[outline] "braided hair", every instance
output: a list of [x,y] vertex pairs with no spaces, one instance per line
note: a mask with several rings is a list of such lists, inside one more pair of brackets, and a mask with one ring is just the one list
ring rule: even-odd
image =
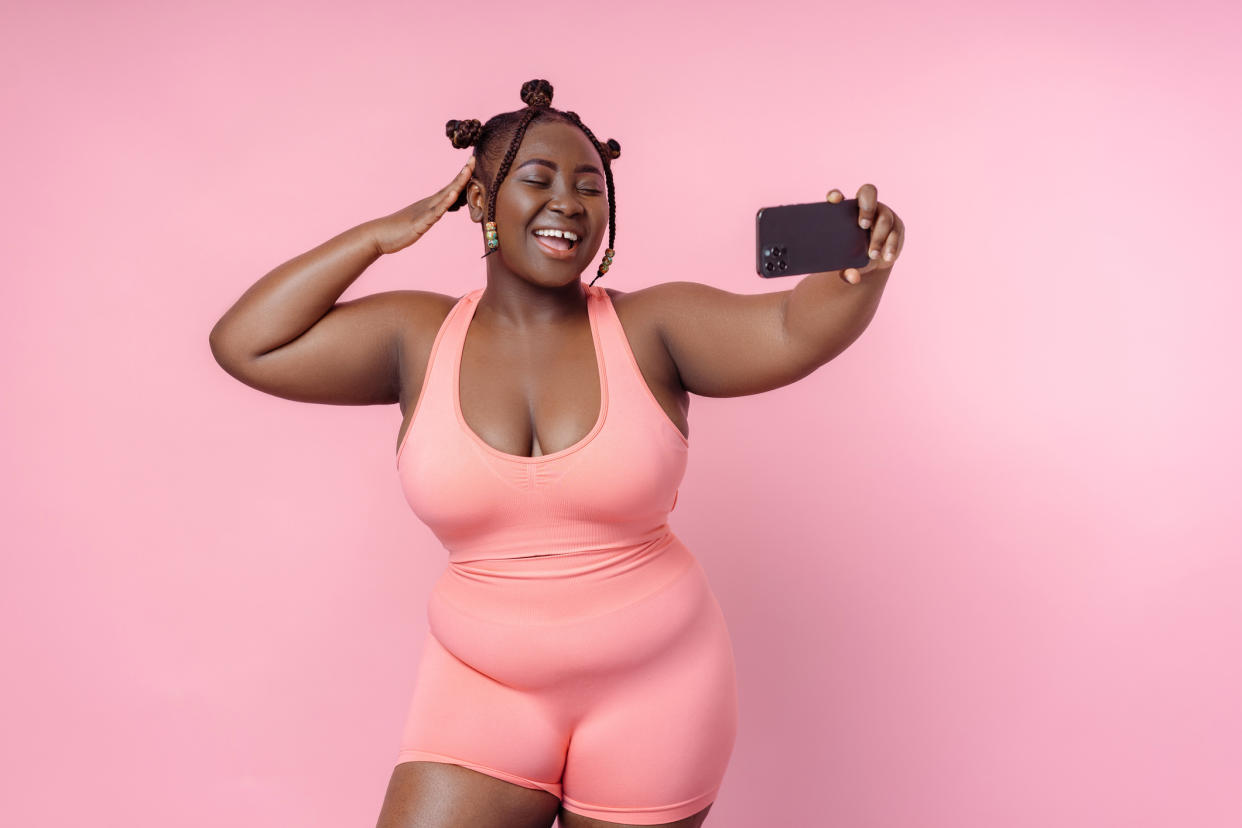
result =
[[[486,181],[494,164],[499,168],[489,188],[485,222],[493,222],[495,217],[495,203],[499,187],[507,174],[529,125],[536,121],[560,121],[574,124],[582,130],[598,151],[603,162],[609,202],[609,250],[615,250],[615,201],[611,162],[620,156],[620,144],[613,138],[601,144],[575,112],[557,110],[551,106],[553,87],[546,79],[536,79],[525,82],[521,88],[521,100],[528,105],[524,109],[496,115],[482,125],[478,119],[450,120],[446,123],[446,133],[455,148],[475,147],[476,166],[474,175]],[[467,188],[463,187],[456,201],[447,210],[454,211],[465,205]],[[591,284],[604,275],[611,263],[611,254],[607,254]],[[500,158],[500,148],[506,138],[510,138],[508,150]],[[493,248],[483,255],[488,256],[498,248]]]

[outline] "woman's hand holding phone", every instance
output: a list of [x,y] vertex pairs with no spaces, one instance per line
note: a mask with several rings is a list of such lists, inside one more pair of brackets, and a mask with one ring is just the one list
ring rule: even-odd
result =
[[[863,276],[876,270],[891,268],[899,256],[904,242],[904,224],[891,208],[879,202],[877,188],[868,182],[859,188],[856,195],[859,211],[859,226],[865,229],[871,228],[868,250],[871,263],[860,269],[851,267],[842,270],[842,277],[851,284],[858,284]],[[827,193],[827,201],[836,204],[845,199],[840,190],[834,188]]]

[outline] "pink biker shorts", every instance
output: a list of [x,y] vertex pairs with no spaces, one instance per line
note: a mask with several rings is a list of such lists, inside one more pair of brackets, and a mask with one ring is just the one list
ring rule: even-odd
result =
[[397,761],[444,761],[558,796],[566,810],[611,822],[652,825],[684,819],[710,805],[716,797],[735,742],[738,709],[734,657],[725,619],[698,560],[671,532],[653,546],[450,565],[434,587],[428,605],[428,630]]

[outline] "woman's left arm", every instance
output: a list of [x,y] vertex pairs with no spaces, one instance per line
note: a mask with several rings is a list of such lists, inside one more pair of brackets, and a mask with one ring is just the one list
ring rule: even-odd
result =
[[[865,183],[858,191],[860,226],[871,229],[869,248],[871,262],[864,267],[807,274],[793,289],[744,296],[695,282],[662,283],[638,292],[647,295],[663,341],[687,391],[703,396],[728,397],[755,394],[788,384],[809,374],[848,348],[866,329],[874,315],[892,269],[904,244],[904,224],[889,207],[878,202],[876,186]],[[835,204],[845,197],[835,188],[828,193],[827,200]]]

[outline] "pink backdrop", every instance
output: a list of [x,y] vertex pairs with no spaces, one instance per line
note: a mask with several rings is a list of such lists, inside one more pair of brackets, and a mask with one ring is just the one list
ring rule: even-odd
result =
[[[14,826],[335,826],[375,824],[414,680],[427,596],[445,553],[404,504],[394,469],[398,408],[300,405],[245,388],[213,363],[206,335],[227,306],[269,269],[345,229],[431,194],[466,160],[444,137],[443,122],[518,108],[521,82],[543,76],[599,136],[619,139],[617,263],[601,283],[626,291],[663,281],[696,280],[744,294],[793,287],[753,275],[754,212],[763,205],[809,201],[871,181],[908,225],[908,240],[873,325],[847,352],[801,382],[756,397],[692,400],[691,464],[671,524],[703,561],[731,626],[739,667],[742,724],[731,766],[707,824],[1018,828],[1242,825],[1242,562],[1237,315],[1242,298],[1237,265],[1239,14],[1227,3],[771,3],[756,4],[140,3],[8,4],[5,11],[3,423],[5,465],[0,820]],[[374,265],[344,297],[411,286],[458,295],[483,282],[477,226],[451,213],[422,242]]]

